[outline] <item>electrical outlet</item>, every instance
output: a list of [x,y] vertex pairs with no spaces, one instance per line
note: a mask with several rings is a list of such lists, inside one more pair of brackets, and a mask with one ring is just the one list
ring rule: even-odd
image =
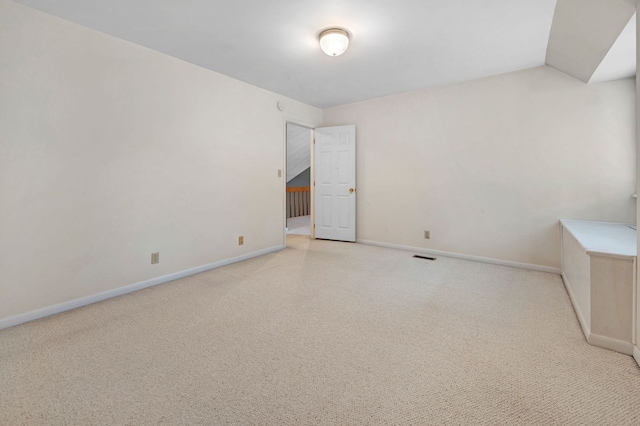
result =
[[430,239],[430,231],[424,231],[424,238],[426,239]]
[[238,245],[243,245],[244,243],[244,238],[243,236],[239,236],[238,239]]
[[282,170],[280,169],[278,169],[278,177],[282,177]]
[[159,252],[156,252],[151,254],[151,264],[158,264],[159,262]]

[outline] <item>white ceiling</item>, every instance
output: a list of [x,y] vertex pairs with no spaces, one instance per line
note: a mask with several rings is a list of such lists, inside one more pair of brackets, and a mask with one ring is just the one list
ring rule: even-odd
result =
[[287,143],[287,148],[286,152],[287,158],[287,182],[288,182],[310,167],[311,160],[310,153],[311,130],[291,123],[287,123],[287,135],[286,139]]
[[615,47],[627,51],[635,58],[635,36],[620,38],[621,34],[635,13],[637,0],[558,0],[548,44],[546,63],[551,66],[572,76],[586,83],[590,81],[599,66],[607,59],[606,67],[610,75],[623,74],[630,58],[622,58],[614,53],[611,57],[606,58],[616,42],[627,41],[633,44],[632,49],[629,51],[629,43],[624,42]]
[[636,74],[636,15],[634,14],[622,31],[617,39],[602,61],[589,81],[590,84],[597,83],[631,77]]
[[[544,64],[556,0],[403,0],[395,2],[384,0],[58,0],[19,0],[18,2],[94,29],[173,56],[249,83],[318,107],[328,107],[433,86],[442,85],[537,66]],[[333,26],[345,27],[352,35],[350,48],[344,55],[334,58],[324,55],[319,49],[317,36],[320,31]]]

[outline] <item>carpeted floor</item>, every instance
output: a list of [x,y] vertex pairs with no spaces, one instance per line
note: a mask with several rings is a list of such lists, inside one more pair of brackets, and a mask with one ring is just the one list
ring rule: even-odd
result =
[[310,214],[305,216],[295,217],[291,218],[287,218],[287,234],[305,235],[308,236],[310,235]]
[[488,425],[640,425],[640,370],[631,357],[587,345],[559,276],[448,258],[432,261],[413,259],[409,252],[353,244],[316,241],[300,236],[290,236],[285,250],[13,328],[0,331],[0,425],[175,425],[429,425],[433,424]]

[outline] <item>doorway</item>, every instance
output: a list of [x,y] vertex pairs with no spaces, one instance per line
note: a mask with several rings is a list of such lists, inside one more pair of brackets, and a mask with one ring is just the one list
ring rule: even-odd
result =
[[286,190],[285,194],[286,200],[286,235],[300,235],[310,237],[311,233],[311,215],[312,211],[311,196],[311,143],[313,135],[313,130],[303,126],[287,122],[286,127]]

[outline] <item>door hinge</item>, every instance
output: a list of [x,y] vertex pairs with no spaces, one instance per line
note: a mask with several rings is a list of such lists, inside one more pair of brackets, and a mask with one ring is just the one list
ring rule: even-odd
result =
[[314,188],[316,185],[316,183],[314,179]]

